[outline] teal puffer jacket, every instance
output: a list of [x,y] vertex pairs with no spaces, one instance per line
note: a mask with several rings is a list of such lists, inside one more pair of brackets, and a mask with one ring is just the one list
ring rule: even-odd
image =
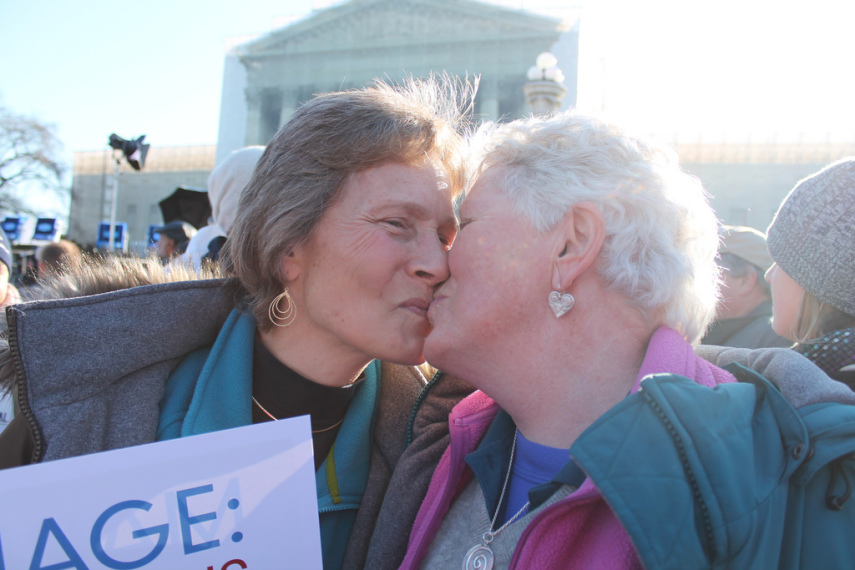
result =
[[736,568],[743,569],[855,568],[855,498],[850,497],[855,479],[855,406],[826,402],[794,408],[771,383],[750,370],[734,365],[726,367],[741,381],[710,390],[675,375],[656,375],[643,382],[641,392],[623,401],[593,424],[571,449],[573,455],[601,492],[628,532],[646,568]]

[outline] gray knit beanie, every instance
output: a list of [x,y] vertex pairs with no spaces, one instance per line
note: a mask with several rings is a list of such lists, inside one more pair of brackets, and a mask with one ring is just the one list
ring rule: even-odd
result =
[[850,315],[855,316],[855,156],[834,163],[798,183],[782,203],[767,232],[767,246],[772,257],[785,273],[818,299]]

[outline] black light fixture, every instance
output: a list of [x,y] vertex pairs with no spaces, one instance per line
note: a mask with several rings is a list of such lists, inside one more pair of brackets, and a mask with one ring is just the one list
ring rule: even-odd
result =
[[126,140],[114,133],[109,136],[109,144],[111,148],[122,151],[124,156],[133,169],[138,171],[142,169],[144,165],[146,156],[150,145],[142,143],[146,135],[143,135],[136,139]]
[[[127,140],[113,133],[109,137],[109,146],[113,149],[121,152],[122,154],[133,169],[139,171],[143,168],[148,150],[150,145],[143,143],[145,136],[144,134],[136,139]],[[121,156],[114,153],[115,164],[115,172],[112,182],[113,187],[111,204],[108,247],[112,250],[115,245],[116,215],[119,171]]]

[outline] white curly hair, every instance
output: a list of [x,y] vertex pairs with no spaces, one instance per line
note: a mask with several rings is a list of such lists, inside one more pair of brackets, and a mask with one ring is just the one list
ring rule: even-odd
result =
[[579,202],[587,201],[597,204],[604,216],[606,237],[597,267],[605,281],[632,301],[652,323],[666,325],[679,331],[692,343],[699,341],[714,316],[720,280],[720,271],[715,260],[719,242],[719,223],[699,180],[682,171],[673,150],[628,135],[616,126],[571,111],[549,118],[534,117],[508,123],[483,125],[471,138],[472,182],[491,166],[508,166],[502,189],[522,214],[540,231],[550,230]]

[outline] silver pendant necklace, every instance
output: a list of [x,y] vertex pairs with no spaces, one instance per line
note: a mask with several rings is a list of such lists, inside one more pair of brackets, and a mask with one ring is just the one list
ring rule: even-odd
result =
[[512,517],[498,529],[493,531],[498,514],[501,509],[502,502],[506,491],[513,463],[517,438],[517,432],[515,431],[508,469],[506,475],[498,503],[489,528],[482,536],[483,544],[477,544],[468,550],[463,562],[463,570],[492,570],[494,562],[494,555],[489,545],[497,535],[498,535],[507,527],[518,519],[528,508],[530,503],[528,502]]

